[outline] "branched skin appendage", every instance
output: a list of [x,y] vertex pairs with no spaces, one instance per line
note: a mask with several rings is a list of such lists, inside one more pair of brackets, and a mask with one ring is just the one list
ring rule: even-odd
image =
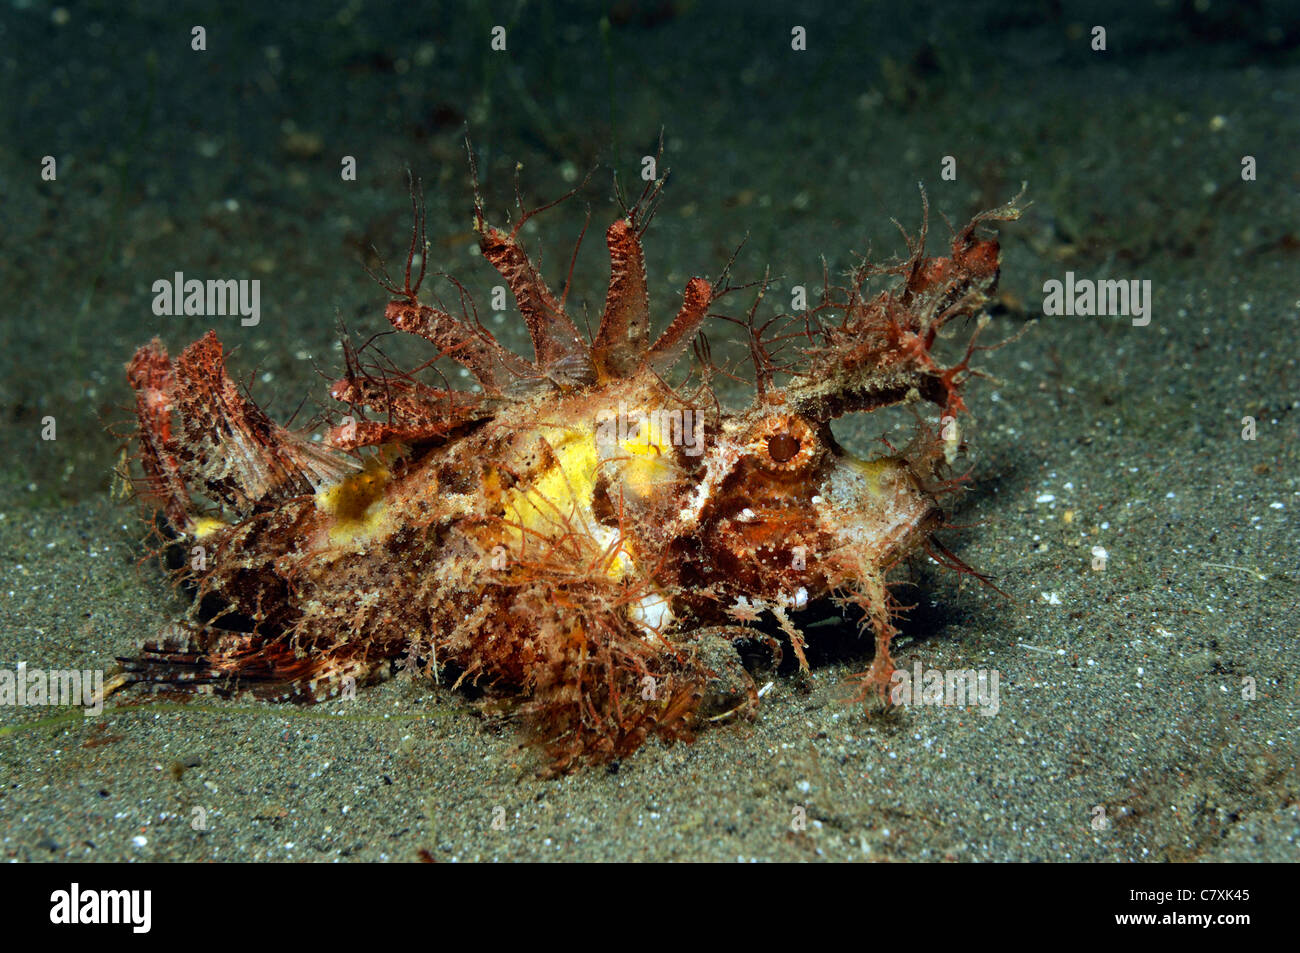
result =
[[[926,258],[924,225],[906,260],[886,267],[859,266],[848,288],[827,287],[820,305],[797,318],[802,360],[778,370],[769,359],[776,342],[750,327],[760,394],[743,413],[723,413],[705,385],[690,394],[665,382],[730,286],[692,277],[675,316],[654,339],[641,239],[659,190],[656,186],[606,231],[613,271],[599,328],[590,342],[547,284],[518,239],[525,212],[509,231],[490,226],[478,201],[473,218],[483,254],[509,285],[533,343],[531,359],[509,352],[483,327],[458,283],[459,309],[422,296],[425,224],[418,201],[404,281],[381,279],[393,297],[384,314],[394,328],[420,336],[475,377],[474,392],[437,387],[346,350],[346,375],[329,390],[348,410],[319,442],[273,423],[230,381],[217,335],[210,332],[173,360],[157,340],[138,350],[127,371],[137,398],[139,487],[195,601],[187,619],[168,627],[125,664],[128,679],[147,686],[302,701],[329,699],[401,667],[450,684],[475,683],[512,696],[554,769],[625,756],[649,738],[688,738],[703,722],[757,709],[758,695],[727,643],[763,637],[753,623],[770,612],[806,666],[798,615],[820,599],[856,608],[876,647],[858,697],[873,703],[888,691],[895,613],[886,576],[904,557],[929,547],[945,516],[938,502],[955,441],[951,434],[923,433],[906,449],[878,459],[859,460],[836,443],[829,423],[841,415],[908,401],[930,401],[946,418],[961,415],[974,339],[961,362],[945,367],[933,353],[936,336],[956,318],[978,318],[998,276],[998,246],[975,227],[1019,215],[1015,204],[979,216],[956,236],[948,257]],[[868,296],[867,281],[880,275],[893,286]]]

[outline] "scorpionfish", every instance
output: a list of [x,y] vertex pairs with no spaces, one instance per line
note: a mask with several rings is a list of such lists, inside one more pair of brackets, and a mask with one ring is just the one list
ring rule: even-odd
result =
[[[706,380],[691,394],[669,382],[688,351],[703,357],[701,331],[730,286],[693,276],[673,319],[654,337],[641,240],[662,180],[607,228],[611,275],[597,331],[585,335],[519,241],[526,210],[507,233],[486,222],[475,175],[474,225],[481,253],[507,283],[532,341],[530,359],[506,349],[478,320],[462,286],[458,314],[420,299],[428,254],[422,204],[411,193],[415,220],[403,285],[381,278],[391,296],[384,316],[395,330],[426,339],[436,356],[459,363],[477,382],[470,390],[438,387],[346,350],[346,373],[328,392],[348,410],[315,436],[274,423],[228,375],[218,335],[210,331],[173,360],[158,339],[139,349],[126,370],[137,401],[138,489],[193,607],[123,662],[121,681],[170,690],[309,702],[338,697],[401,668],[503,697],[546,753],[547,772],[625,757],[652,737],[688,740],[705,721],[756,711],[760,697],[734,649],[740,641],[764,639],[759,618],[773,619],[805,670],[805,638],[795,621],[815,603],[840,607],[874,638],[874,657],[855,678],[858,700],[871,705],[887,697],[898,608],[886,578],[903,559],[919,551],[968,570],[933,537],[946,518],[938,499],[950,491],[975,333],[962,361],[944,364],[933,351],[941,329],[959,318],[979,329],[999,274],[1000,246],[976,226],[1018,218],[1017,202],[980,214],[954,236],[947,256],[926,257],[924,221],[904,260],[857,266],[845,287],[827,287],[817,305],[787,319],[798,331],[780,336],[796,355],[778,364],[774,340],[745,323],[758,393],[743,411],[722,410]],[[832,420],[897,404],[933,405],[935,422],[918,416],[918,434],[904,449],[862,460],[836,442]]]

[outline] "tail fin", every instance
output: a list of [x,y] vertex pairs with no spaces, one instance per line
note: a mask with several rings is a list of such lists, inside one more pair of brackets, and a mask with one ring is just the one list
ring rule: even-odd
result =
[[179,623],[166,627],[155,640],[144,643],[138,656],[118,658],[124,668],[124,681],[156,690],[232,697],[246,695],[263,700],[314,703],[337,697],[355,686],[383,679],[387,665],[367,658],[356,646],[342,646],[308,655],[297,655],[285,640],[270,640],[255,634],[225,632]]

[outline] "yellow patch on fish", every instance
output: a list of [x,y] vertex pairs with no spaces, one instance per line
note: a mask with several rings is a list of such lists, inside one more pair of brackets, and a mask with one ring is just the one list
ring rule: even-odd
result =
[[363,470],[319,491],[315,496],[316,507],[332,518],[329,529],[330,542],[339,545],[355,544],[366,540],[387,526],[387,504],[384,498],[384,492],[391,478],[390,472],[378,460],[370,459]]
[[195,539],[202,540],[207,538],[219,531],[228,528],[229,524],[221,520],[207,516],[199,516],[193,519],[190,533]]
[[882,497],[885,486],[893,487],[899,467],[897,461],[887,457],[877,458],[869,461],[858,458],[846,453],[842,459],[843,463],[860,472],[865,478],[866,487],[872,499]]
[[[502,499],[507,525],[507,546],[520,553],[528,536],[530,548],[541,541],[580,534],[588,540],[593,557],[603,553],[609,578],[620,580],[635,569],[634,554],[616,529],[599,523],[591,509],[601,466],[618,466],[624,475],[624,487],[636,490],[636,483],[647,489],[666,465],[661,459],[662,449],[640,431],[617,443],[611,455],[599,442],[593,432],[576,429],[544,428],[541,433],[554,462],[528,484],[518,485],[504,492]],[[500,483],[495,473],[490,479],[494,486]]]

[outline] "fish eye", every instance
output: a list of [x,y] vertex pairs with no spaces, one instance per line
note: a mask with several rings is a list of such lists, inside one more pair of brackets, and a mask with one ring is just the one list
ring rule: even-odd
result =
[[769,471],[791,474],[802,471],[813,464],[821,456],[822,450],[818,439],[808,422],[796,415],[788,413],[778,413],[764,418],[756,423],[746,439],[749,452],[753,454],[758,465]]
[[767,439],[767,451],[772,460],[777,463],[785,463],[792,459],[799,452],[801,444],[798,438],[786,432],[780,432],[770,435]]

